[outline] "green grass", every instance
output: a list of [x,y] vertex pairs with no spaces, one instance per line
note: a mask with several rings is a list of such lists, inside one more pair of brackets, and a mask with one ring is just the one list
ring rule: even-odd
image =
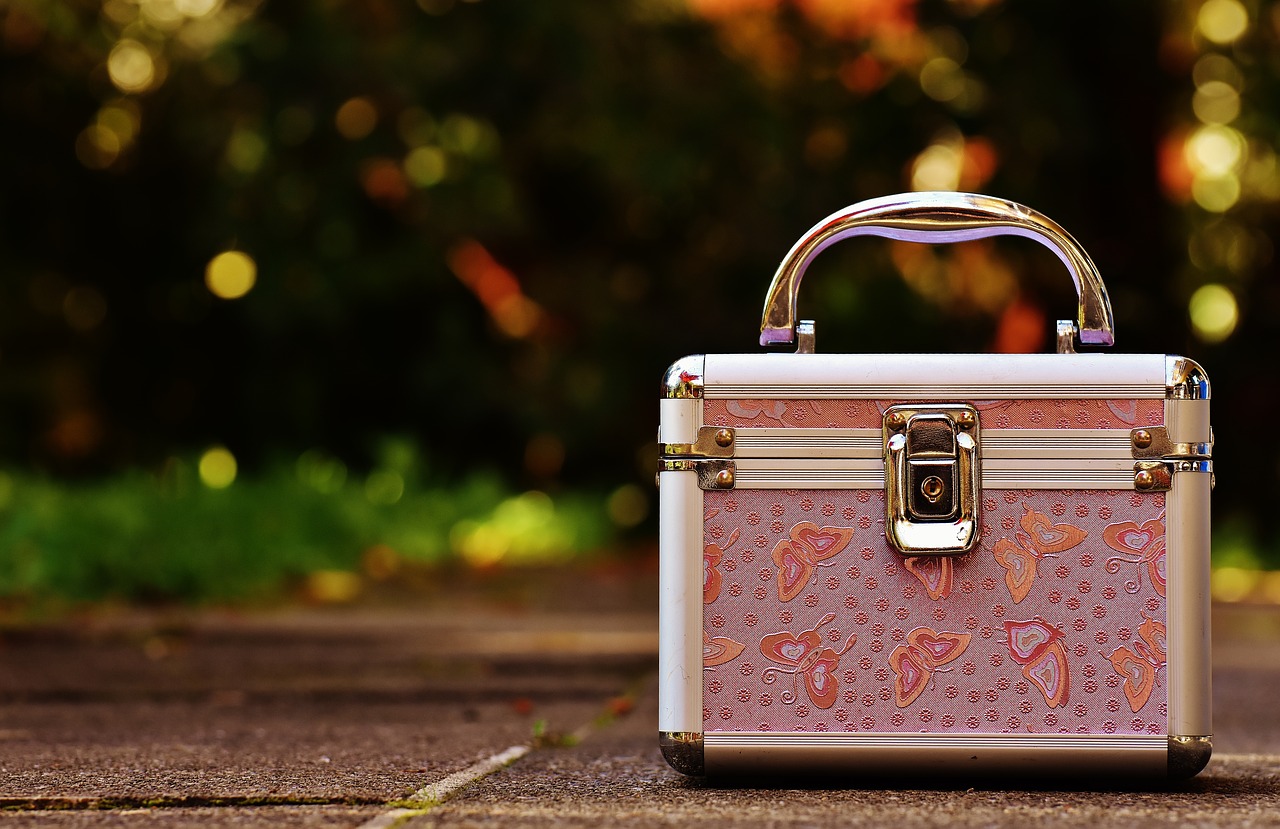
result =
[[214,489],[202,483],[197,462],[172,460],[158,473],[134,472],[98,482],[73,484],[20,473],[0,473],[0,596],[22,600],[218,601],[277,597],[288,586],[317,573],[370,571],[403,562],[431,564],[458,562],[474,565],[551,563],[576,557],[607,543],[613,531],[603,494],[552,498],[540,492],[513,493],[494,477],[477,476],[458,484],[420,482],[408,471],[385,465],[363,477],[350,476],[341,462],[312,451],[293,465],[280,465],[256,476],[239,476],[226,488]]

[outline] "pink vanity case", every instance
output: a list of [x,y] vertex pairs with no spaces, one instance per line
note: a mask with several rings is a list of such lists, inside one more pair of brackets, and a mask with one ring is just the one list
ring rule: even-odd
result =
[[[1195,361],[1162,354],[1075,353],[1076,344],[1112,345],[1111,306],[1096,267],[1074,239],[1049,219],[1021,205],[971,193],[915,193],[858,203],[818,223],[788,254],[767,291],[760,344],[794,344],[794,353],[685,356],[669,368],[662,387],[660,442],[661,566],[660,743],[669,763],[684,774],[729,777],[780,773],[850,779],[867,774],[979,773],[1185,778],[1200,772],[1211,756],[1209,597],[1211,450],[1208,379]],[[806,267],[827,245],[858,234],[937,244],[1009,233],[1034,239],[1058,254],[1080,294],[1078,321],[1058,322],[1057,354],[814,354],[813,323],[796,320],[796,296]]]

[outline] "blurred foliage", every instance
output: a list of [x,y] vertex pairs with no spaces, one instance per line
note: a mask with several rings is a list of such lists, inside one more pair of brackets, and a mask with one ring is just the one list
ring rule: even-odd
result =
[[[1187,353],[1210,370],[1218,429],[1216,510],[1264,550],[1280,549],[1267,509],[1280,494],[1280,447],[1245,448],[1228,425],[1276,403],[1266,364],[1280,319],[1273,251],[1280,183],[1280,4],[1258,0],[1009,3],[994,0],[630,0],[616,3],[286,0],[0,0],[0,459],[38,473],[13,479],[55,498],[46,480],[142,469],[152,476],[209,445],[226,445],[244,469],[235,489],[269,485],[271,459],[322,451],[363,473],[375,469],[381,435],[408,434],[421,446],[437,486],[490,474],[510,491],[632,487],[624,501],[651,499],[656,386],[665,365],[685,353],[753,350],[760,302],[777,261],[811,223],[849,202],[908,189],[978,189],[1029,204],[1069,228],[1099,263],[1115,305],[1119,350]],[[1019,240],[932,249],[873,241],[848,242],[818,260],[801,297],[801,314],[818,317],[820,351],[1034,350],[1048,348],[1053,318],[1070,316],[1075,299],[1057,260],[1033,244]],[[631,502],[620,527],[653,509]]]
[[302,597],[323,601],[349,600],[364,586],[395,577],[405,569],[446,566],[458,561],[476,567],[553,563],[592,553],[609,537],[604,499],[586,494],[553,499],[537,491],[513,496],[498,479],[479,477],[449,488],[423,485],[411,466],[381,465],[365,477],[351,476],[339,460],[313,451],[291,466],[276,463],[255,478],[216,489],[202,483],[202,468],[194,461],[171,460],[156,476],[135,472],[104,482],[70,484],[25,474],[0,473],[0,594],[12,603],[37,603],[50,595],[72,600],[170,601],[275,598],[291,586]]

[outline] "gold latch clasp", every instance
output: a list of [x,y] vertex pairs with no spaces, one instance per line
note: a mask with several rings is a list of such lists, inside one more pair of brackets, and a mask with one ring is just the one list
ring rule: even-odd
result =
[[904,404],[886,410],[883,423],[886,499],[886,535],[890,543],[904,555],[958,555],[970,551],[978,540],[978,506],[980,499],[979,425],[976,408],[963,404]]

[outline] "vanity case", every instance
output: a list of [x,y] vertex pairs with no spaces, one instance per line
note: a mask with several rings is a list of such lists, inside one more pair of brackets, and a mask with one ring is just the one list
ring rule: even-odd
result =
[[[1165,354],[1076,353],[1076,345],[1111,346],[1114,337],[1110,303],[1096,266],[1075,240],[1047,217],[1016,203],[971,193],[914,193],[860,202],[823,220],[802,237],[783,260],[767,292],[759,343],[793,351],[688,356],[674,362],[662,382],[659,471],[661,568],[660,743],[668,763],[684,774],[730,777],[778,773],[839,776],[957,772],[1186,778],[1203,769],[1211,752],[1209,597],[1211,450],[1208,379],[1195,361]],[[864,234],[926,244],[1012,234],[1033,239],[1055,252],[1073,278],[1079,295],[1078,320],[1059,322],[1054,354],[815,354],[812,322],[796,320],[797,295],[806,266],[829,244]]]

